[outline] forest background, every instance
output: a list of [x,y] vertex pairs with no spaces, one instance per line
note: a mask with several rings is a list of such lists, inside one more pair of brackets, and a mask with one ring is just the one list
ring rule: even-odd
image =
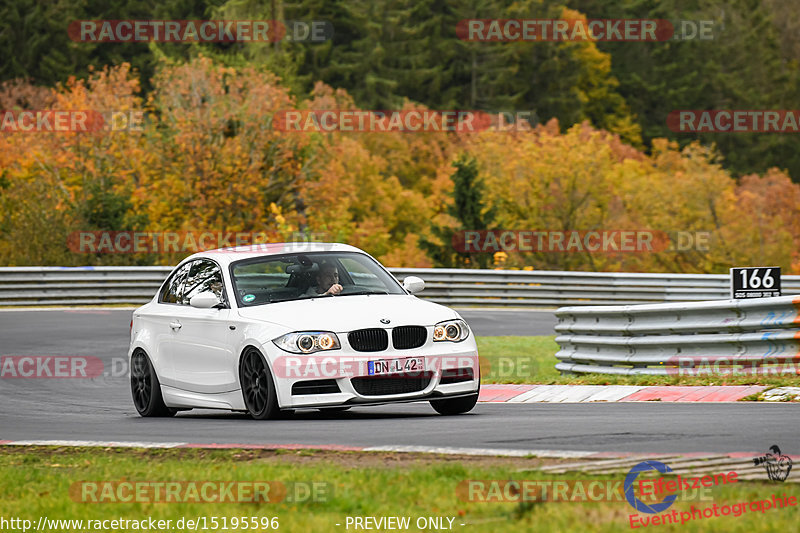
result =
[[[389,266],[664,272],[726,272],[730,266],[780,265],[786,273],[800,273],[800,144],[791,133],[676,133],[667,128],[667,114],[680,109],[795,109],[800,101],[800,11],[793,0],[519,0],[309,0],[257,2],[249,0],[0,0],[0,110],[91,110],[142,113],[142,127],[128,131],[80,133],[0,132],[0,265],[71,265],[174,264],[187,254],[77,253],[67,245],[76,232],[113,231],[162,232],[268,232],[275,240],[316,236],[361,247]],[[83,43],[69,39],[69,21],[134,19],[325,20],[333,26],[333,38],[324,42],[226,43]],[[713,20],[713,38],[649,42],[468,42],[455,35],[459,20],[475,18],[580,18]],[[531,113],[533,120],[508,130],[470,133],[283,132],[273,126],[275,113],[296,110],[475,110]],[[649,253],[589,252],[459,253],[452,238],[464,230],[643,231],[710,235],[708,246]]]

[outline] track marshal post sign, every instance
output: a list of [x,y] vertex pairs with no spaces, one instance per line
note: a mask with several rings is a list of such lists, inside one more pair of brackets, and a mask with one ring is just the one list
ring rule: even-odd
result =
[[735,267],[730,269],[731,277],[731,299],[743,299],[781,296],[781,271],[780,267],[753,267],[741,268]]

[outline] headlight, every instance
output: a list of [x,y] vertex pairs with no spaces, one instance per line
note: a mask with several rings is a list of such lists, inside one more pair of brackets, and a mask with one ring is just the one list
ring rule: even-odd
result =
[[293,353],[307,354],[322,351],[340,349],[340,344],[338,338],[335,333],[329,332],[293,332],[282,336],[273,340],[274,344],[285,351]]
[[469,329],[467,324],[463,320],[457,319],[440,323],[434,326],[433,340],[436,342],[442,341],[461,342],[469,336]]

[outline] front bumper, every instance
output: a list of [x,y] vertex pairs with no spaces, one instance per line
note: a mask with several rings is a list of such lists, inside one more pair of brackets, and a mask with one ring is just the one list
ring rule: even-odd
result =
[[[263,345],[270,363],[280,407],[286,409],[371,405],[430,400],[472,395],[479,391],[480,373],[477,348],[472,337],[459,343],[428,343],[419,349],[405,350],[387,350],[379,352],[364,353],[341,350],[305,355],[289,354],[273,345]],[[398,373],[385,376],[369,376],[369,361],[403,359],[408,358],[423,358],[425,367],[417,372]],[[329,393],[305,393],[314,388],[313,383],[320,383]],[[393,388],[403,391],[395,393]]]

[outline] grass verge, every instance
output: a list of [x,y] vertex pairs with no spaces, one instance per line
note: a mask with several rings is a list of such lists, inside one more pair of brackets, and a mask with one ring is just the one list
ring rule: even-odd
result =
[[800,376],[783,374],[741,375],[662,376],[571,375],[562,375],[555,369],[556,359],[555,354],[559,349],[554,336],[501,336],[497,337],[477,337],[478,350],[482,361],[482,383],[583,384],[612,385],[761,385],[774,387],[781,386],[796,386],[800,384]]
[[[208,527],[215,516],[221,532],[224,517],[230,531],[245,531],[243,527],[231,528],[233,518],[278,519],[279,531],[346,531],[347,517],[409,516],[413,525],[419,517],[453,518],[452,530],[469,532],[498,531],[586,531],[609,532],[629,529],[629,516],[636,513],[626,501],[536,503],[469,501],[468,492],[462,489],[468,480],[562,480],[579,479],[620,483],[625,476],[550,475],[533,469],[520,472],[520,467],[534,468],[537,460],[488,458],[484,460],[431,456],[410,457],[397,454],[292,451],[91,449],[46,447],[32,448],[0,447],[0,462],[2,517],[27,519],[36,525],[41,515],[51,519],[94,520],[151,518],[172,521],[171,532],[188,530],[174,527],[177,520],[205,518]],[[271,503],[84,503],[73,487],[84,481],[115,482],[122,480],[133,482],[212,481],[278,481],[289,487],[293,483],[322,483],[327,489],[309,500]],[[657,531],[794,531],[798,518],[797,506],[760,512],[747,512],[738,517],[725,516],[689,521],[685,525],[659,525]],[[771,498],[772,494],[800,497],[800,486],[793,484],[769,484],[765,482],[741,482],[709,489],[704,499],[679,497],[666,514],[714,505],[720,506]],[[77,528],[51,527],[51,532]]]

